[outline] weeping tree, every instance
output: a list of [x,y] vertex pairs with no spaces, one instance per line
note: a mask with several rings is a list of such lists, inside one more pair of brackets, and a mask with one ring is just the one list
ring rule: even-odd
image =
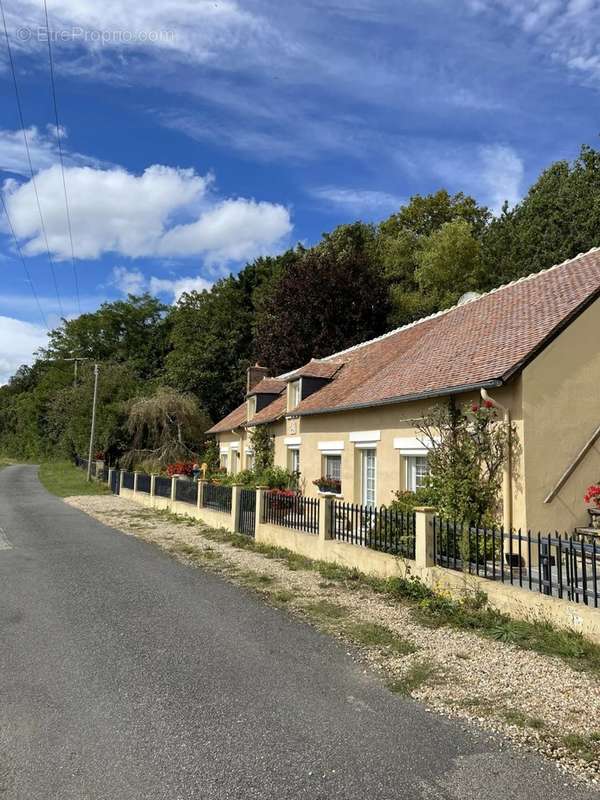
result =
[[157,467],[163,467],[170,463],[188,460],[198,461],[205,430],[211,425],[209,419],[193,395],[183,393],[169,387],[160,387],[151,396],[137,398],[130,404],[127,424],[131,439],[131,448],[124,460],[128,465],[144,463]]

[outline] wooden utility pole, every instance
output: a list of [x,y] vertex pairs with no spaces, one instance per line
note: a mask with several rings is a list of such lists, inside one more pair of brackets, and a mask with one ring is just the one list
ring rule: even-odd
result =
[[87,481],[91,482],[91,467],[94,444],[95,432],[96,413],[97,395],[98,383],[99,367],[97,363],[94,366],[94,384],[93,399],[92,412],[90,436],[87,470]]

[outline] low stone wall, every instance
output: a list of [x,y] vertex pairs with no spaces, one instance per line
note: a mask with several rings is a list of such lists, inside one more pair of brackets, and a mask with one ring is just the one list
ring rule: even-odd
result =
[[384,578],[405,576],[407,571],[414,572],[415,562],[385,553],[335,540],[328,540],[318,536],[275,525],[264,523],[258,523],[256,529],[256,541],[285,548],[309,558],[360,570],[362,572]]
[[181,501],[173,501],[169,498],[136,491],[122,487],[119,494],[125,498],[133,500],[143,506],[159,510],[166,510],[179,515],[197,519],[212,527],[225,529],[233,533],[232,515],[206,508],[199,508],[195,505]]
[[446,591],[456,597],[468,593],[473,594],[478,591],[485,593],[491,606],[517,619],[549,622],[557,627],[564,628],[581,633],[589,639],[600,644],[600,610],[584,604],[576,603],[513,586],[436,566],[422,570],[421,577],[426,584],[439,591]]

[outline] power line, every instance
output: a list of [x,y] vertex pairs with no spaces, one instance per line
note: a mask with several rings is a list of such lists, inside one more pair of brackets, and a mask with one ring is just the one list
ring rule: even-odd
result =
[[26,262],[19,245],[13,225],[8,212],[3,193],[0,191],[0,198],[2,202],[3,209],[11,231],[18,254],[22,263],[25,274],[36,303],[45,328],[47,330],[49,330],[47,320],[43,311],[36,291],[28,268]]
[[15,68],[5,15],[3,1],[0,0],[0,7],[10,66],[13,80],[17,109],[26,151],[30,174],[37,205],[43,235],[51,271],[52,278],[58,302],[61,317],[64,317],[64,312],[58,286],[54,264],[51,254],[45,225],[35,178],[29,145],[26,133],[24,119]]
[[76,265],[75,261],[71,219],[66,182],[64,164],[61,136],[61,130],[59,119],[57,103],[52,50],[47,5],[46,0],[43,0],[48,50],[51,87],[52,96],[56,126],[56,134],[61,168],[63,189],[67,222],[68,232],[70,242],[71,258],[79,314],[81,314],[81,308],[78,277]]

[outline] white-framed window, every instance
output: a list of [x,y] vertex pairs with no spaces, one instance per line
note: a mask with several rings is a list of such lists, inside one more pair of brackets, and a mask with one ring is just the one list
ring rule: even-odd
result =
[[328,454],[324,456],[324,477],[331,479],[341,481],[341,455],[335,454]]
[[361,500],[363,505],[372,506],[376,506],[376,468],[377,462],[375,449],[368,448],[361,450]]
[[296,380],[289,384],[289,408],[292,409],[298,406],[300,402],[301,395],[300,390],[300,380]]
[[253,470],[254,468],[254,453],[251,451],[246,451],[246,469],[249,470]]
[[228,454],[226,453],[220,453],[220,457],[219,464],[221,469],[223,469],[227,470],[228,466]]
[[256,413],[256,408],[257,400],[256,395],[252,395],[254,396],[249,397],[247,402],[248,406],[248,419],[251,419]]
[[409,491],[415,491],[425,486],[426,479],[429,474],[429,469],[427,456],[406,456],[406,486]]
[[288,467],[291,473],[300,473],[300,452],[299,448],[292,447],[294,448],[288,448]]

